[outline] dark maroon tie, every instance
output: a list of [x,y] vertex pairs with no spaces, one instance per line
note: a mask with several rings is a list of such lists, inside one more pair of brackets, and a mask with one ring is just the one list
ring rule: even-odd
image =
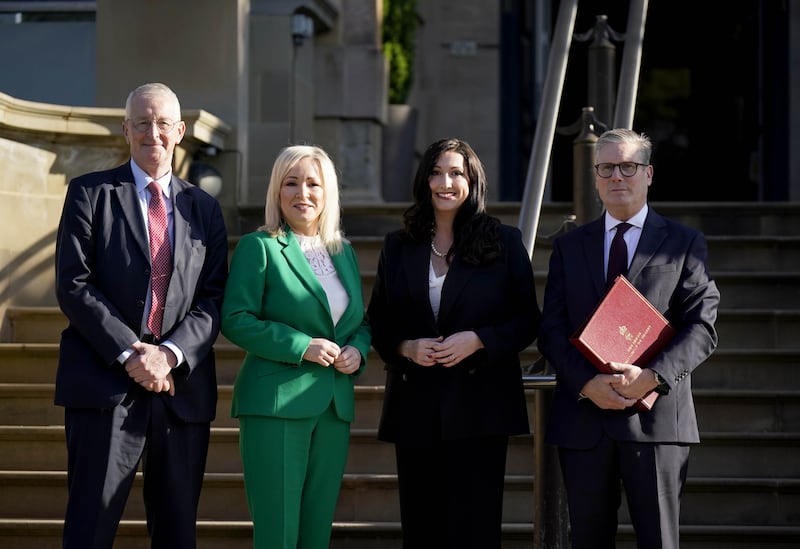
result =
[[168,287],[172,269],[172,261],[167,222],[167,215],[160,185],[154,181],[147,185],[151,195],[148,210],[148,227],[150,243],[151,263],[151,306],[147,323],[148,328],[156,339],[161,337],[162,320]]
[[606,281],[608,287],[612,284],[618,275],[627,273],[628,267],[628,256],[627,247],[623,237],[625,233],[632,225],[624,222],[616,225],[616,232],[613,238],[610,248]]

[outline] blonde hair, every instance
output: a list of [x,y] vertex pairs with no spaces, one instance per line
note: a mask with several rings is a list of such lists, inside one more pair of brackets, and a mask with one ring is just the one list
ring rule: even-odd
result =
[[281,184],[288,173],[302,158],[311,158],[319,168],[322,186],[324,190],[324,203],[319,216],[318,232],[324,246],[329,254],[339,254],[342,250],[343,236],[340,225],[340,206],[338,180],[332,160],[324,150],[316,146],[302,145],[287,146],[280,151],[273,165],[266,196],[265,207],[265,224],[258,229],[275,236],[286,234],[280,206],[280,198]]

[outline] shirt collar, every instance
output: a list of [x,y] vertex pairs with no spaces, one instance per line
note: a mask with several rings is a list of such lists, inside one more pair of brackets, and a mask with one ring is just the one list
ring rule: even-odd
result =
[[[648,212],[648,206],[646,203],[636,214],[626,221],[628,223],[635,227],[642,229]],[[623,221],[615,218],[606,211],[605,220],[605,231],[607,232],[616,227],[616,226]]]
[[132,158],[130,163],[137,191],[140,193],[147,188],[148,184],[152,181],[156,181],[162,189],[162,191],[167,198],[170,198],[171,182],[172,174],[171,170],[161,177],[157,179],[154,179],[138,166]]

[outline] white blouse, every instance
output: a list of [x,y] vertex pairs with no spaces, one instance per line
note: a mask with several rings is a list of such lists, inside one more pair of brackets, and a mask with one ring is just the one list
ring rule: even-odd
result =
[[437,276],[434,269],[432,261],[431,260],[429,268],[429,298],[434,315],[434,316],[438,321],[438,315],[440,307],[442,287],[447,274],[446,272],[440,276]]
[[308,262],[323,288],[326,294],[334,325],[338,322],[349,304],[349,296],[340,280],[330,257],[319,236],[306,236],[295,233],[296,238]]

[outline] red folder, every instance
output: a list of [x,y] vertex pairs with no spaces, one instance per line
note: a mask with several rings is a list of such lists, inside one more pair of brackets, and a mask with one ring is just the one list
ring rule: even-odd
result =
[[[674,336],[675,331],[666,319],[623,275],[619,275],[584,325],[570,337],[570,342],[582,352],[595,366],[602,373],[611,374],[616,373],[608,366],[608,362],[619,362],[645,367],[648,363],[666,344]],[[652,391],[636,402],[635,407],[642,411],[650,410],[659,394]]]

